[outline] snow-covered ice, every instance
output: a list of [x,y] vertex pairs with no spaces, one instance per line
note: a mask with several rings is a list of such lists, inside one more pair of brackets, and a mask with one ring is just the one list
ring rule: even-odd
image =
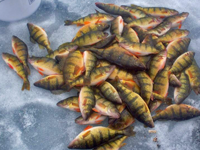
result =
[[[34,82],[42,78],[42,76],[35,70],[31,66],[31,74],[29,78],[31,85],[31,91],[21,91],[22,81],[0,58],[0,74],[1,78],[0,87],[0,150],[66,150],[69,143],[74,137],[82,131],[86,127],[75,124],[74,119],[80,114],[62,109],[56,106],[57,102],[71,95],[76,95],[75,91],[58,95],[54,95],[47,91],[33,86]],[[39,56],[46,56],[46,50],[40,50],[37,45],[32,44],[29,40],[29,34],[26,26],[27,22],[31,22],[44,28],[48,35],[53,49],[56,49],[59,45],[72,39],[78,29],[76,26],[64,26],[64,19],[77,19],[95,11],[96,8],[94,3],[98,0],[73,0],[69,1],[65,0],[43,0],[38,10],[30,17],[21,21],[10,23],[0,21],[0,53],[5,52],[12,53],[11,44],[11,38],[13,34],[25,41],[28,46],[30,55]],[[130,150],[134,149],[139,150],[153,150],[157,149],[164,150],[200,150],[200,117],[186,121],[177,122],[173,121],[156,121],[155,126],[156,134],[149,134],[148,132],[149,128],[146,128],[140,123],[136,121],[135,126],[136,136],[126,140],[127,145],[121,149],[124,150]],[[200,66],[200,52],[199,48],[200,38],[200,12],[199,8],[200,4],[199,0],[188,1],[184,0],[150,0],[137,1],[135,0],[103,0],[100,2],[115,3],[121,5],[130,4],[132,3],[143,6],[155,6],[168,7],[176,9],[180,12],[189,12],[190,14],[186,21],[184,23],[182,28],[190,30],[189,36],[192,40],[189,49],[196,52],[195,58]],[[200,109],[200,98],[192,92],[191,94],[184,103],[186,103]],[[158,141],[153,143],[153,138],[157,137]],[[171,88],[169,95],[173,96],[172,90]]]

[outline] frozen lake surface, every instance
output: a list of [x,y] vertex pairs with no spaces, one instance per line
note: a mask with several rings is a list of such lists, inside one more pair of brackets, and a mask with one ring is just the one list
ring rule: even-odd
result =
[[[29,78],[31,85],[31,91],[21,91],[22,81],[0,58],[0,75],[1,79],[0,90],[0,150],[66,150],[69,143],[86,127],[75,124],[74,119],[80,114],[62,109],[56,106],[56,103],[61,100],[72,95],[76,95],[76,92],[65,93],[61,95],[54,95],[47,91],[33,86],[33,83],[43,77],[35,70],[31,66],[31,74]],[[15,35],[22,39],[28,46],[30,56],[46,56],[46,50],[40,50],[37,45],[32,44],[29,40],[29,34],[26,24],[29,22],[39,25],[45,29],[49,37],[52,49],[56,49],[59,45],[72,39],[78,29],[76,26],[64,26],[64,20],[69,19],[76,19],[95,12],[95,4],[96,0],[43,0],[38,10],[31,16],[24,20],[12,23],[0,22],[0,53],[5,52],[12,53],[11,42],[12,35]],[[149,128],[145,128],[141,123],[137,122],[134,125],[137,133],[135,137],[128,138],[125,142],[128,144],[121,149],[124,150],[154,150],[158,149],[163,150],[200,150],[200,117],[189,120],[177,122],[175,121],[156,121],[155,126],[156,134],[149,134],[148,132]],[[188,29],[190,32],[189,37],[192,39],[188,50],[195,51],[195,59],[200,66],[200,51],[199,47],[200,41],[200,0],[194,0],[190,1],[182,0],[150,0],[137,1],[135,0],[115,0],[105,0],[100,2],[114,3],[120,5],[125,4],[127,5],[132,3],[143,6],[156,6],[173,8],[181,12],[189,12],[189,16],[184,23],[182,27],[184,29]],[[193,93],[183,102],[200,109],[200,98]],[[173,97],[173,89],[170,89],[169,95]],[[153,138],[158,137],[158,142],[153,142]]]

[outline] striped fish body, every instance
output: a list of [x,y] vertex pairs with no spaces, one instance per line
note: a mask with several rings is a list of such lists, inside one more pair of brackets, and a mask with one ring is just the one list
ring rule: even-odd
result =
[[108,127],[112,129],[120,130],[124,129],[128,127],[132,124],[133,124],[135,120],[134,119],[127,109],[125,109],[121,112],[120,117],[121,118],[115,119],[111,124],[110,123]]
[[158,42],[160,42],[164,43],[168,43],[177,39],[185,37],[189,34],[189,31],[188,30],[178,29],[174,29],[167,32],[167,33],[161,36],[156,40],[158,44]]
[[147,34],[151,34],[159,36],[162,36],[163,35],[171,29],[172,23],[170,22],[165,21],[159,24],[159,25],[152,29],[148,31],[147,30]]
[[22,90],[27,89],[25,90],[30,90],[30,85],[27,75],[27,73],[24,68],[20,61],[16,56],[6,53],[2,53],[2,57],[4,61],[5,61],[7,65],[17,73],[20,78],[22,78],[23,82]]
[[36,43],[38,43],[40,48],[44,48],[44,46],[47,50],[49,54],[53,51],[52,50],[50,46],[50,42],[49,42],[47,34],[44,29],[38,26],[31,23],[27,23],[28,29],[29,29],[30,37],[31,42]]
[[116,40],[120,43],[118,44],[127,50],[131,53],[137,56],[144,56],[152,54],[156,54],[159,53],[159,49],[158,51],[155,47],[150,45],[151,44],[138,43],[134,43],[130,42],[123,38],[117,35],[116,36]]
[[183,102],[189,95],[191,91],[190,83],[188,78],[186,74],[183,72],[182,72],[179,81],[180,79],[181,85],[181,87],[176,87],[174,91],[174,99],[176,104],[179,104]]
[[76,45],[69,45],[61,48],[59,48],[51,53],[47,55],[46,56],[46,57],[55,59],[57,55],[58,56],[66,56],[70,53],[68,52],[71,52],[77,49],[79,47]]
[[[90,76],[90,86],[100,85],[103,82],[108,78],[115,68],[115,66],[107,66],[103,67],[100,67],[93,70]],[[81,76],[77,78],[77,79],[66,85],[66,89],[70,90],[73,87],[79,87],[84,86],[84,76]]]
[[26,44],[20,39],[16,36],[13,36],[12,39],[12,48],[13,52],[18,58],[22,63],[24,67],[25,71],[26,69],[27,74],[30,74],[30,70],[27,62],[28,60],[28,56],[29,58],[28,53],[28,48]]
[[162,96],[166,97],[168,95],[169,81],[169,73],[168,75],[170,67],[171,66],[166,65],[165,68],[158,73],[154,80],[153,91],[154,92]]
[[103,39],[105,39],[108,35],[108,33],[100,31],[93,31],[91,32],[90,32],[81,36],[73,41],[73,43],[79,46],[80,47],[84,46],[93,45],[102,40]]
[[175,75],[182,72],[184,70],[191,65],[194,59],[194,57],[195,53],[191,51],[187,51],[189,52],[186,52],[179,56],[173,64],[171,70],[170,68],[170,73],[174,73]]
[[128,24],[129,23],[133,21],[134,19],[131,17],[123,16],[123,18],[124,22]]
[[129,11],[135,20],[136,19],[143,18],[143,17],[147,17],[148,15],[139,9],[134,8],[129,6],[122,5],[121,7]]
[[139,43],[140,42],[139,38],[137,34],[133,29],[126,26],[125,25],[123,32],[122,37],[131,42]]
[[172,61],[176,60],[176,58],[188,50],[188,47],[190,43],[191,39],[186,37],[187,38],[183,38],[177,39],[169,43],[166,48],[167,52],[167,58],[170,62],[174,62]]
[[198,109],[191,106],[190,105],[182,104],[176,105],[178,104],[174,104],[167,107],[167,108],[154,116],[153,115],[153,119],[154,121],[162,119],[167,120],[187,120],[195,117],[200,116],[200,110],[198,110]]
[[146,29],[151,29],[155,27],[163,21],[164,20],[158,17],[148,16],[149,17],[145,17],[134,20],[126,25],[129,27],[133,27],[138,26],[143,29],[148,30]]
[[173,104],[172,103],[172,99],[168,97],[160,95],[156,93],[153,93],[153,101],[156,100],[160,100],[166,104],[169,105]]
[[123,137],[119,137],[108,142],[104,144],[93,149],[94,150],[118,150],[125,145],[127,144],[123,143],[123,141],[129,137],[125,136],[121,136]]
[[89,50],[95,53],[99,56],[100,56],[104,59],[105,59],[110,62],[114,63],[118,65],[129,69],[133,68],[139,70],[144,70],[145,68],[144,64],[143,64],[133,55],[132,55],[124,49],[118,46],[111,46],[111,47],[104,49],[100,49],[90,48]]
[[81,75],[84,70],[83,56],[81,52],[79,50],[75,50],[77,51],[74,51],[68,54],[68,56],[66,60],[65,61],[63,71],[63,75],[65,83],[67,84],[73,81],[79,76]]
[[169,84],[174,87],[180,87],[181,86],[181,82],[179,80],[174,74],[170,74],[169,80]]
[[34,83],[34,86],[42,88],[48,90],[52,91],[53,90],[58,90],[65,89],[61,86],[64,86],[65,82],[64,83],[63,75],[51,75],[49,76],[48,76]]
[[129,111],[132,115],[135,118],[139,121],[143,123],[147,126],[152,128],[153,126],[154,128],[154,123],[151,116],[149,109],[144,100],[138,94],[133,92],[125,87],[121,84],[119,83],[115,83],[114,85],[123,101],[125,102]]
[[111,34],[120,35],[121,35],[123,30],[124,24],[124,22],[121,16],[116,17],[111,23],[111,27],[110,30]]
[[178,27],[181,28],[181,26],[185,19],[188,17],[189,13],[187,12],[182,12],[182,13],[175,15],[169,17],[164,20],[165,21],[173,23],[172,24],[172,28]]
[[147,104],[148,106],[151,96],[152,98],[153,84],[153,83],[150,77],[144,72],[138,72],[136,75],[137,78],[141,89],[141,96],[143,99]]
[[127,88],[138,94],[142,93],[141,92],[141,90],[138,84],[139,83],[137,83],[133,81],[124,80],[120,80],[120,83]]
[[45,57],[29,57],[29,59],[28,60],[31,65],[42,75],[61,75],[62,73],[62,72],[59,67],[59,66],[54,59]]
[[102,115],[108,116],[114,118],[119,118],[120,116],[120,114],[118,110],[115,105],[116,104],[114,104],[110,101],[104,98],[99,95],[95,94],[95,98],[96,102],[95,109],[98,110],[96,111]]
[[72,42],[66,42],[64,43],[60,45],[59,45],[58,49],[59,49],[70,46],[74,46],[76,45]]
[[158,72],[162,70],[165,66],[166,61],[167,57],[167,51],[161,51],[161,52],[154,56],[153,56],[151,60],[149,69],[148,74],[152,80],[154,80]]
[[123,130],[115,130],[105,127],[99,126],[88,129],[82,132],[69,144],[68,148],[71,149],[89,149],[94,148],[114,138],[119,135],[132,135],[135,133],[132,130],[132,128],[130,128]]
[[176,10],[163,7],[141,7],[134,4],[131,4],[131,7],[141,10],[147,14],[158,17],[162,18],[175,15],[178,14],[178,10],[177,12]]
[[104,48],[108,46],[111,45],[115,38],[115,35],[112,35],[108,37],[104,39],[103,39],[94,45],[95,48],[101,48],[99,49]]
[[89,85],[93,86],[96,85],[100,85],[102,83],[110,76],[113,71],[114,71],[115,67],[116,66],[112,65],[110,66],[106,66],[97,68],[92,71],[91,76],[91,84]]
[[109,82],[105,81],[99,86],[99,88],[104,97],[110,101],[116,103],[120,103],[121,105],[122,101],[117,91]]
[[106,116],[104,116],[98,113],[94,112],[89,116],[90,117],[86,120],[84,120],[82,116],[79,117],[75,119],[75,123],[82,125],[91,124],[101,124],[103,120],[104,121],[106,118]]
[[91,52],[89,51],[84,51],[83,56],[84,63],[85,69],[84,84],[86,85],[90,85],[90,76],[93,69],[95,68],[97,60],[96,56]]
[[192,65],[185,70],[185,72],[187,75],[189,79],[191,87],[196,94],[198,95],[200,92],[200,71],[199,67],[196,62],[197,61],[193,60]]
[[79,105],[82,116],[84,120],[87,120],[91,114],[92,112],[92,108],[94,108],[95,104],[95,99],[93,91],[90,87],[89,87],[86,86],[82,87],[80,92],[79,99]]
[[74,97],[69,97],[65,99],[58,102],[57,105],[58,106],[62,108],[68,109],[72,111],[80,112],[79,103],[78,99],[80,98],[77,96],[72,96]]
[[121,7],[114,4],[103,3],[97,2],[94,4],[99,8],[103,10],[108,13],[115,15],[126,16],[130,16],[131,17],[132,16],[130,12],[127,10]]
[[137,34],[140,40],[141,43],[144,39],[147,33],[145,32],[148,31],[138,26],[136,26],[132,28],[134,29],[132,30],[136,31]]
[[[116,66],[114,70],[108,78],[113,80],[117,77],[121,80],[125,80],[135,82],[136,78],[133,74],[122,68],[118,66]],[[99,63],[98,67],[110,66],[112,64],[108,62],[109,61],[104,60],[100,60]]]
[[109,28],[110,25],[104,22],[100,23],[92,23],[84,25],[83,27],[78,30],[80,31],[78,31],[73,39],[73,40],[77,39],[77,38],[82,36],[83,35],[93,31],[103,31]]
[[96,13],[90,14],[89,15],[73,21],[69,20],[67,20],[65,21],[65,25],[74,25],[81,26],[92,23],[98,23],[111,21],[115,18],[114,17],[108,14],[102,13],[101,13],[97,11]]

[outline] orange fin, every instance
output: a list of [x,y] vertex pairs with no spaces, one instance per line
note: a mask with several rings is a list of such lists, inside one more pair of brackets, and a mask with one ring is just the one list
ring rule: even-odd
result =
[[135,52],[136,55],[140,55],[142,53],[138,52]]
[[51,76],[47,78],[49,79],[48,80],[55,78],[55,76]]
[[42,72],[38,71],[43,77],[44,75]]
[[83,23],[86,25],[91,23],[92,22],[86,21]]
[[83,26],[85,24],[78,23],[75,25],[79,26]]
[[84,138],[88,136],[90,132],[91,131],[88,131],[82,135],[83,137]]
[[128,144],[125,143],[122,143],[120,146],[120,148]]
[[83,71],[84,69],[84,67],[82,67],[76,66],[74,70],[74,75],[76,75]]
[[14,54],[16,54],[15,50],[16,49],[12,48]]
[[45,71],[41,68],[38,68],[38,71]]
[[190,78],[193,78],[193,76],[190,70],[188,70],[188,75],[189,73]]
[[104,80],[100,81],[95,85],[97,86],[101,85],[104,81]]
[[160,18],[165,18],[165,16],[160,16]]
[[73,109],[77,112],[80,112],[80,108],[75,108]]
[[100,103],[99,102],[99,106],[105,108],[107,107],[103,104],[101,103]]
[[150,26],[146,29],[152,29],[153,27],[154,26]]
[[83,106],[85,106],[87,102],[87,99],[84,99],[83,104]]
[[83,130],[85,131],[93,127],[94,126],[89,125]]
[[101,113],[100,115],[99,113],[95,119],[96,121],[100,116],[101,118]]
[[135,55],[131,53],[132,52],[126,51],[125,52],[125,53],[131,56]]
[[178,27],[180,29],[182,27],[182,23],[180,23]]
[[96,123],[94,124],[101,124],[103,120],[98,120],[94,122]]
[[91,109],[95,112],[98,112],[99,114],[99,110],[95,109],[97,108],[93,108]]
[[8,63],[8,66],[12,69],[14,69],[13,66]]

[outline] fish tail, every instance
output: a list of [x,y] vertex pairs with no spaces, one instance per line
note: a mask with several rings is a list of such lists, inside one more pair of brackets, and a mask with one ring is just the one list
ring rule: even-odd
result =
[[28,80],[26,78],[26,81],[25,79],[22,87],[22,92],[24,89],[29,90],[30,90],[30,84]]
[[74,22],[70,20],[66,20],[65,22],[65,26],[72,25],[73,23]]
[[131,126],[123,130],[124,131],[124,135],[129,136],[133,136],[137,133],[133,131],[134,127]]
[[29,74],[30,76],[30,69],[28,65],[26,65],[28,64],[24,65],[24,68],[28,76]]
[[85,78],[84,76],[84,83],[85,87],[86,85],[90,85],[91,80],[90,82],[90,76],[86,76]]
[[53,51],[49,46],[47,49],[48,54],[51,54]]

